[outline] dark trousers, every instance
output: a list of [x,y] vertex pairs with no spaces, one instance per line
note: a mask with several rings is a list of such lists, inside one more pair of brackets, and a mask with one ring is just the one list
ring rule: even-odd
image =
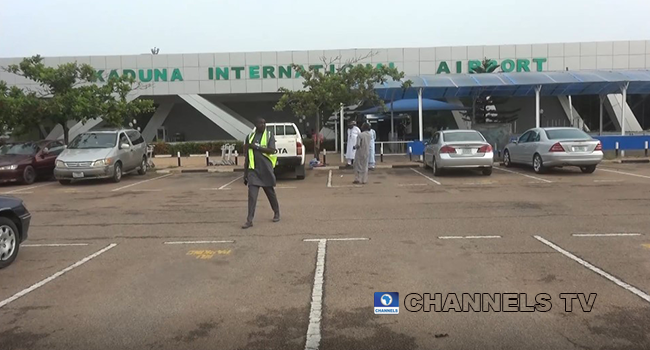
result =
[[[258,186],[248,185],[248,213],[247,222],[252,223],[254,218],[259,191],[260,187]],[[275,191],[273,187],[262,187],[268,199],[272,209],[275,215],[278,216],[279,214],[279,205]]]

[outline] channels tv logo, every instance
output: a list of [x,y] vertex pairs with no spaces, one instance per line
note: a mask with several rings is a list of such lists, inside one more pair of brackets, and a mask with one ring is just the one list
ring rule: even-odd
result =
[[374,292],[374,314],[399,314],[399,296],[397,292]]

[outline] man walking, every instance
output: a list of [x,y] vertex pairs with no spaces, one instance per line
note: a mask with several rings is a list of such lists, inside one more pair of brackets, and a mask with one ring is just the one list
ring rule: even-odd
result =
[[362,131],[358,138],[357,144],[353,147],[356,150],[354,166],[355,172],[355,179],[353,183],[356,184],[360,183],[365,184],[368,182],[368,166],[370,150],[370,145],[372,137],[369,131],[371,126],[367,123],[364,123],[361,129]]
[[244,153],[246,154],[244,170],[244,182],[248,187],[248,214],[246,223],[242,226],[243,230],[252,227],[259,190],[262,187],[268,199],[274,213],[273,222],[280,222],[280,214],[278,200],[274,188],[276,185],[276,179],[274,170],[277,160],[274,135],[267,131],[264,119],[258,119],[255,128],[245,141],[244,148]]
[[357,136],[361,133],[360,129],[356,125],[356,121],[350,121],[348,125],[348,132],[347,130],[348,141],[346,155],[347,162],[347,166],[352,166],[353,162],[355,159],[355,148],[354,148],[357,143]]

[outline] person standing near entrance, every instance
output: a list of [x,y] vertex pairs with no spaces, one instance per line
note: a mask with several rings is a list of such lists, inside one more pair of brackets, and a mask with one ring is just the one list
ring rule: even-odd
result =
[[356,121],[350,121],[348,125],[348,132],[347,130],[348,137],[347,150],[346,152],[347,166],[351,166],[355,158],[355,148],[354,148],[357,143],[357,139],[361,131],[356,125]]
[[362,125],[362,131],[358,137],[357,143],[354,147],[355,151],[356,150],[354,166],[355,172],[355,177],[354,184],[363,183],[361,184],[366,184],[368,180],[368,167],[370,151],[370,145],[372,141],[372,137],[370,131],[370,126],[367,122]]
[[242,226],[243,230],[252,227],[258,195],[260,187],[264,190],[274,213],[273,222],[280,221],[279,203],[274,188],[276,185],[276,179],[274,170],[277,160],[274,135],[269,131],[266,130],[266,124],[264,119],[258,119],[255,127],[253,131],[247,138],[244,145],[244,153],[246,154],[244,170],[244,182],[248,187],[248,214],[246,223]]
[[370,126],[370,128],[369,132],[371,136],[370,150],[369,161],[369,166],[368,166],[370,170],[374,170],[376,165],[375,156],[375,152],[376,134],[375,130]]

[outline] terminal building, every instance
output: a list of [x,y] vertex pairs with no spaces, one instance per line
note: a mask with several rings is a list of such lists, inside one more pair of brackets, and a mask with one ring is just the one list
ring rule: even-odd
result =
[[[516,45],[359,49],[229,53],[166,54],[66,57],[45,57],[44,64],[54,66],[69,62],[88,63],[98,71],[99,83],[112,75],[126,74],[135,78],[139,86],[132,94],[132,98],[153,99],[157,111],[138,122],[147,141],[180,141],[241,140],[251,131],[255,118],[262,117],[269,122],[294,121],[304,134],[310,134],[314,126],[314,118],[299,119],[289,111],[276,112],[272,109],[280,97],[277,88],[301,89],[303,81],[290,65],[319,66],[319,70],[335,69],[337,65],[324,65],[322,61],[340,58],[340,62],[362,58],[358,63],[395,66],[409,77],[467,74],[485,58],[495,60],[500,66],[498,72],[570,72],[650,71],[650,40],[643,41],[592,42]],[[580,126],[589,131],[598,130],[601,97],[604,111],[603,131],[620,132],[621,116],[625,117],[625,132],[641,132],[650,128],[650,97],[642,94],[628,94],[625,102],[619,92],[605,95],[541,96],[542,126]],[[519,110],[513,132],[520,132],[536,125],[535,97],[514,97],[498,107],[507,110]],[[440,111],[425,114],[424,126],[430,129],[469,127],[458,111]],[[36,88],[33,82],[0,70],[0,79],[22,88]],[[92,120],[84,124],[71,124],[71,138],[77,134],[101,126],[101,120]],[[399,139],[418,139],[417,122],[412,122],[400,132]],[[42,126],[41,137],[62,138],[61,127]],[[471,106],[471,99],[448,97],[440,100],[458,105]],[[379,140],[387,139],[389,127],[378,125]],[[0,66],[17,63],[23,58],[0,58]]]

